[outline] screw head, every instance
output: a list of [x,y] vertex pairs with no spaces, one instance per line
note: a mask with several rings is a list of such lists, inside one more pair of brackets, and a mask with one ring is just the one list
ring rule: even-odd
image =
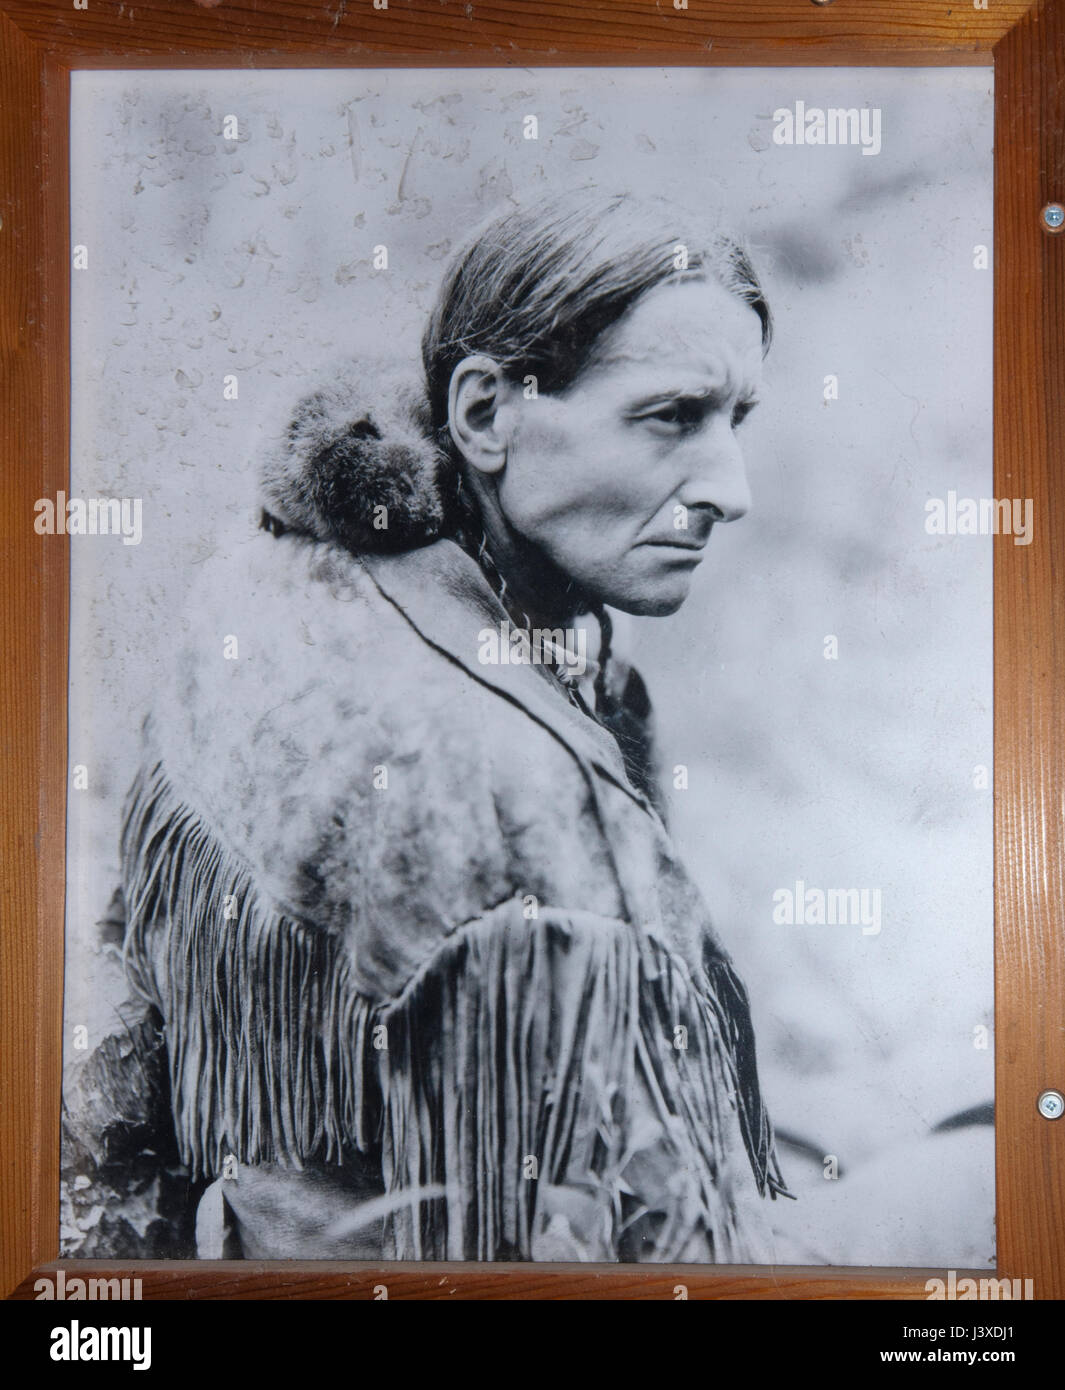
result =
[[1061,229],[1065,223],[1065,208],[1059,203],[1050,203],[1042,209],[1042,219],[1045,227],[1050,230],[1056,231]]
[[1057,1090],[1049,1089],[1040,1094],[1037,1103],[1039,1113],[1048,1120],[1054,1120],[1060,1118],[1065,1112],[1065,1097]]

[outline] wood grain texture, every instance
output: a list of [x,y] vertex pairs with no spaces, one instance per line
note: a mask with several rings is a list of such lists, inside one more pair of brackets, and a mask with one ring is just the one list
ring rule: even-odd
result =
[[115,59],[167,59],[173,66],[220,65],[253,53],[257,66],[288,65],[314,55],[317,63],[487,64],[544,62],[697,63],[913,63],[988,62],[991,48],[1029,9],[1033,0],[990,0],[986,10],[975,10],[970,0],[839,0],[823,7],[804,0],[690,0],[685,10],[676,10],[671,0],[610,0],[610,4],[551,0],[389,0],[387,10],[375,10],[370,0],[222,0],[208,7],[190,0],[89,0],[88,10],[74,11],[71,0],[5,0],[2,7],[30,39],[68,58],[76,53],[79,66],[116,66]]
[[[678,1266],[668,1267],[554,1264],[505,1264],[483,1265],[444,1263],[345,1266],[329,1262],[292,1262],[288,1264],[237,1261],[124,1264],[108,1261],[63,1262],[67,1278],[141,1277],[143,1300],[232,1299],[374,1300],[383,1284],[389,1300],[615,1300],[674,1301],[682,1284],[689,1300],[835,1300],[846,1298],[901,1300],[926,1299],[925,1279],[942,1276],[942,1270],[851,1270],[794,1268]],[[56,1263],[30,1274],[11,1296],[21,1301],[34,1299],[33,1279],[58,1270]],[[988,1270],[959,1271],[959,1277],[988,1278]]]
[[[1035,501],[1037,538],[1028,548],[996,540],[996,837],[998,1162],[1000,1275],[1034,1278],[1039,1298],[1065,1297],[1065,1120],[1052,1125],[1036,1115],[1035,1096],[1048,1084],[1065,1090],[1062,819],[1062,704],[1065,699],[1065,501],[1062,493],[1065,363],[1057,337],[1065,323],[1065,236],[1047,236],[1037,222],[1043,203],[1065,197],[1065,0],[993,0],[984,12],[961,0],[840,0],[821,9],[807,0],[690,2],[686,13],[664,3],[461,3],[391,0],[387,14],[343,0],[258,0],[207,6],[188,0],[92,1],[84,12],[67,0],[0,0],[0,335],[4,484],[1,515],[7,573],[0,597],[5,798],[0,844],[0,1066],[2,1288],[31,1298],[33,1273],[57,1255],[58,1128],[66,756],[67,541],[33,534],[32,501],[64,487],[68,472],[68,367],[67,68],[98,66],[492,65],[521,63],[951,64],[996,61],[996,493]],[[922,1298],[929,1271],[445,1265],[344,1268],[333,1265],[186,1264],[119,1266],[79,1265],[76,1272],[142,1277],[147,1298],[367,1298],[384,1282],[391,1298],[672,1298],[679,1282],[695,1297],[730,1299]]]
[[1046,233],[1039,222],[1045,203],[1065,200],[1065,0],[1054,0],[1015,28],[996,50],[995,338],[995,495],[1034,499],[1035,537],[1030,546],[1015,546],[1004,536],[995,540],[996,1051],[997,1184],[999,1263],[1003,1271],[1033,1277],[1038,1298],[1065,1298],[1065,1119],[1049,1123],[1036,1112],[1037,1096],[1049,1086],[1065,1091],[1065,865],[1063,859],[1065,712],[1065,333],[1065,236]]
[[0,592],[3,818],[0,828],[0,1006],[0,1136],[4,1289],[30,1265],[55,1256],[58,1213],[57,1160],[64,887],[67,597],[67,554],[63,540],[35,534],[33,503],[67,473],[67,407],[65,230],[47,210],[42,192],[44,109],[49,80],[39,51],[0,14],[0,215],[0,384],[0,433],[3,483],[0,519],[4,573]]

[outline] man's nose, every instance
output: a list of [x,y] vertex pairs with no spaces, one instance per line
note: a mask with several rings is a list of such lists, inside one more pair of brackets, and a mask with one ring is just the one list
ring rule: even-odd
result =
[[715,512],[715,520],[732,521],[743,517],[751,507],[751,497],[742,450],[727,418],[721,416],[703,438],[693,442],[692,470],[677,499],[688,508],[707,508]]

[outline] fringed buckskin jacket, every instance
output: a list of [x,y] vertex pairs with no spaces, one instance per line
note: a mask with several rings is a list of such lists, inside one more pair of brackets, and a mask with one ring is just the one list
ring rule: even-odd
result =
[[244,1255],[469,1260],[524,1259],[739,1261],[769,1259],[759,1227],[764,1195],[784,1191],[759,1090],[747,996],[670,841],[637,753],[649,710],[636,673],[615,662],[602,709],[580,708],[545,664],[482,664],[479,634],[509,619],[488,574],[449,530],[448,483],[416,389],[381,387],[369,405],[356,370],[302,401],[263,470],[263,527],[206,562],[174,650],[173,676],[146,722],[143,758],[123,814],[122,851],[128,977],[162,1017],[178,1151],[193,1177],[219,1181],[230,1230]]

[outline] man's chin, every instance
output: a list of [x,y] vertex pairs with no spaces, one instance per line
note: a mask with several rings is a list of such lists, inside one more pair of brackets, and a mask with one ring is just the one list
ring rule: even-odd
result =
[[634,595],[620,595],[613,597],[608,597],[604,600],[610,607],[639,616],[665,617],[677,612],[683,605],[690,593],[690,581],[685,581],[649,587],[648,591]]

